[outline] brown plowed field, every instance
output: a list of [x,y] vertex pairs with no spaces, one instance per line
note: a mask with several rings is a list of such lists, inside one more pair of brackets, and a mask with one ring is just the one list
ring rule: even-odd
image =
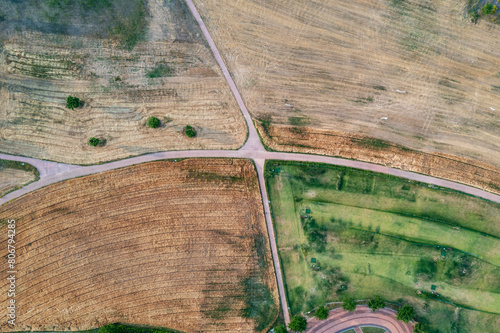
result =
[[256,126],[265,144],[273,150],[335,156],[369,162],[420,173],[467,184],[496,193],[500,193],[500,169],[488,164],[447,154],[431,153],[420,152],[386,142],[355,134],[337,131],[324,131],[307,127],[297,127],[273,125],[264,126],[257,122]]
[[[148,163],[58,183],[29,194],[2,206],[0,220],[16,219],[17,283],[16,289],[17,319],[15,330],[84,330],[116,321],[168,327],[189,332],[207,331],[254,332],[254,320],[241,317],[242,310],[247,307],[247,301],[259,293],[257,289],[267,286],[272,322],[276,318],[279,304],[274,273],[257,179],[253,164],[247,160],[190,159],[177,162],[164,161]],[[6,226],[2,224],[0,232],[2,258],[7,253]],[[3,308],[7,303],[7,284],[4,278],[0,286]],[[0,330],[7,331],[12,329],[3,321]]]
[[[228,86],[187,7],[179,0],[165,2],[149,0],[147,4],[147,25],[145,37],[131,50],[120,47],[111,39],[99,38],[89,34],[51,34],[28,28],[8,30],[9,24],[13,25],[22,20],[5,15],[6,20],[0,22],[0,152],[77,164],[91,164],[156,151],[196,149],[234,149],[243,145],[246,135],[246,125]],[[65,101],[68,95],[79,97],[86,104],[72,111],[66,108]],[[167,76],[150,78],[149,73],[159,66],[167,66],[171,71]],[[162,120],[162,127],[154,130],[145,125],[148,116],[154,116]],[[105,147],[93,148],[87,144],[90,137],[106,139]],[[194,127],[198,134],[196,138],[187,138],[182,131],[187,124]],[[12,3],[8,3],[5,10],[8,14]]]
[[[256,118],[268,115],[273,123],[307,125],[317,129],[348,132],[381,139],[424,152],[449,154],[478,160],[500,168],[500,38],[500,26],[484,18],[474,25],[465,17],[467,1],[393,0],[245,0],[223,1],[224,5],[218,0],[194,0],[228,65],[249,109]],[[315,140],[306,144],[314,147]]]

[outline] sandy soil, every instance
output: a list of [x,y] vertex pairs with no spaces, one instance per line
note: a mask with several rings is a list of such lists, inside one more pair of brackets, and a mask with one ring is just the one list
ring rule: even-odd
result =
[[[268,116],[274,123],[308,125],[316,129],[354,133],[386,140],[424,152],[449,154],[477,160],[500,167],[500,63],[497,56],[500,52],[499,26],[483,19],[475,26],[464,17],[466,1],[443,0],[438,2],[425,0],[393,1],[349,0],[336,1],[316,0],[242,0],[232,1],[196,0],[196,4],[226,61],[251,113],[257,118]],[[314,140],[306,145],[313,147]]]
[[[255,169],[249,160],[199,159],[176,162],[154,162],[61,182],[44,188],[2,206],[1,219],[16,219],[17,285],[16,289],[17,323],[15,330],[84,330],[115,321],[168,327],[188,332],[209,331],[254,332],[254,320],[241,318],[245,295],[242,281],[249,277],[263,280],[268,285],[278,308],[277,289]],[[258,235],[264,237],[263,261],[267,263],[263,268],[253,240]],[[5,256],[7,252],[6,226],[2,225],[0,235],[2,246],[0,255]],[[6,307],[8,286],[5,279],[0,285],[1,303]],[[12,329],[3,322],[0,327],[4,332]]]

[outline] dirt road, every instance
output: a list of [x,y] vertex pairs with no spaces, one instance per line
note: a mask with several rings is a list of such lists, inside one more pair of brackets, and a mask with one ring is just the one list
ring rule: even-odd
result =
[[[500,196],[476,188],[453,182],[420,174],[368,163],[325,156],[272,152],[266,151],[263,146],[239,92],[230,74],[203,22],[191,0],[185,0],[197,21],[239,105],[247,123],[249,133],[247,141],[243,147],[237,151],[223,150],[198,150],[162,152],[144,155],[99,165],[87,166],[79,166],[45,161],[29,158],[0,154],[0,159],[13,160],[29,163],[36,167],[40,172],[40,180],[8,194],[0,199],[0,205],[25,194],[53,183],[65,180],[142,163],[164,159],[175,159],[200,157],[223,158],[245,158],[254,160],[257,168],[269,237],[277,279],[278,286],[285,322],[289,323],[289,315],[273,227],[269,207],[269,203],[265,184],[263,168],[265,161],[271,159],[323,163],[343,166],[378,172],[434,185],[448,188],[479,197],[495,202],[500,204]],[[359,318],[365,318],[369,320],[377,320],[359,311]],[[316,332],[328,332],[324,330]],[[396,332],[407,332],[405,331],[392,331]]]
[[343,331],[352,328],[357,328],[360,326],[372,325],[386,329],[390,333],[408,333],[413,332],[413,326],[409,324],[404,324],[396,319],[396,313],[388,309],[384,309],[374,312],[365,306],[358,306],[356,311],[351,313],[342,309],[338,309],[331,311],[328,318],[324,321],[320,321],[315,318],[310,319],[308,325],[307,333],[334,333]]

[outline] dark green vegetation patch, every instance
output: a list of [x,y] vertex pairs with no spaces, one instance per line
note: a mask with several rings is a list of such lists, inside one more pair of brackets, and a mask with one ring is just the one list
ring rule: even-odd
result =
[[187,124],[184,131],[187,136],[191,138],[196,136],[196,132],[192,126],[188,125]]
[[154,68],[147,72],[147,77],[152,78],[164,77],[168,77],[171,76],[171,71],[172,71],[170,67],[163,63],[157,64]]
[[371,172],[341,167],[295,162],[269,161],[266,165],[266,176],[289,304],[292,314],[310,311],[324,304],[349,298],[360,300],[382,295],[386,303],[409,304],[415,309],[415,317],[427,327],[429,332],[481,332],[490,325],[500,327],[500,253],[500,205],[447,189]]
[[0,8],[5,9],[6,13],[4,19],[0,24],[0,31],[6,32],[10,30],[33,30],[45,33],[65,34],[75,36],[88,36],[114,39],[123,47],[132,49],[138,41],[143,39],[147,26],[146,0],[50,0],[28,1],[16,1],[0,0]]
[[152,128],[156,128],[160,127],[161,123],[159,119],[155,117],[150,117],[147,119],[147,123],[148,127]]
[[125,324],[115,323],[113,324],[105,325],[99,329],[98,333],[165,333],[180,332],[166,328],[162,328],[142,326],[129,325]]

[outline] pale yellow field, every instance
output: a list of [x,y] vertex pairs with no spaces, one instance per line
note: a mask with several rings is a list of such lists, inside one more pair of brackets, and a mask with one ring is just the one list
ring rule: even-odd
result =
[[[31,30],[12,31],[0,36],[0,119],[0,152],[71,163],[90,164],[156,151],[194,149],[234,149],[243,145],[246,135],[246,126],[232,94],[198,28],[190,15],[179,15],[185,12],[179,1],[166,3],[156,0],[149,0],[147,4],[148,15],[146,37],[130,51],[119,47],[110,39],[102,39],[91,36],[52,34]],[[148,78],[147,73],[162,63],[171,68],[171,77]],[[66,108],[65,101],[68,95],[77,96],[85,102],[84,106],[73,111]],[[162,122],[162,127],[154,130],[144,125],[149,116],[157,116]],[[87,144],[90,137],[105,139],[105,147],[93,148]],[[186,137],[182,131],[187,124],[194,127],[198,135],[192,139]]]
[[[250,112],[257,118],[267,115],[273,122],[360,134],[381,139],[426,152],[437,152],[475,159],[500,167],[500,57],[500,26],[481,20],[474,26],[465,16],[466,0],[413,0],[403,1],[341,0],[337,1],[317,0],[194,0],[241,90]],[[312,140],[306,144],[313,147],[316,141]]]

